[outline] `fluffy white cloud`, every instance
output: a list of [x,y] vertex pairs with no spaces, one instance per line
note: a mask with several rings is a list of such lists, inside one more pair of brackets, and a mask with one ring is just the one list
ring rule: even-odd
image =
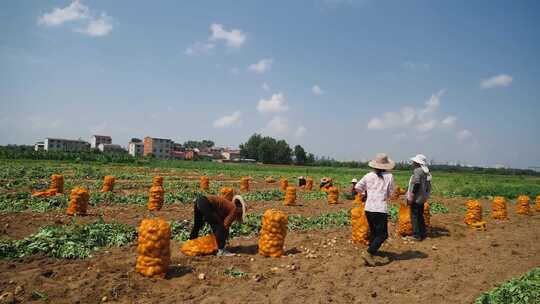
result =
[[288,120],[285,118],[279,116],[275,116],[266,126],[262,132],[262,133],[272,135],[279,135],[283,134],[288,131],[289,127],[288,126]]
[[409,107],[405,107],[399,112],[390,112],[384,113],[382,117],[373,118],[369,121],[367,125],[368,129],[376,130],[387,129],[405,126],[411,124],[416,117],[416,109]]
[[46,13],[42,16],[38,18],[38,24],[48,26],[55,26],[60,25],[66,22],[71,21],[89,18],[89,8],[81,3],[77,0],[75,0],[69,5],[63,8],[54,8],[52,12]]
[[317,85],[314,85],[312,88],[312,92],[316,95],[321,95],[325,92]]
[[215,48],[215,44],[208,42],[195,42],[195,43],[185,49],[184,53],[187,55],[193,56],[195,55],[208,54]]
[[456,135],[457,138],[462,141],[471,138],[473,136],[472,132],[466,129],[459,131]]
[[211,34],[209,40],[212,41],[224,40],[227,46],[237,48],[242,46],[246,40],[246,35],[242,31],[238,29],[233,29],[228,31],[220,24],[214,23],[210,26]]
[[265,81],[262,85],[262,89],[266,91],[269,91],[270,89],[270,87]]
[[295,132],[295,136],[299,138],[304,136],[306,134],[307,130],[304,126],[299,126],[296,130]]
[[254,72],[261,74],[265,72],[270,70],[272,66],[273,60],[271,59],[262,59],[256,63],[252,64],[248,66],[248,69]]
[[285,96],[281,93],[277,93],[279,94],[273,94],[270,99],[264,100],[266,99],[260,99],[257,106],[257,110],[261,113],[275,113],[284,112],[288,111],[289,107],[286,103],[286,101]]
[[105,14],[104,13],[98,18],[94,19],[89,22],[86,28],[80,29],[75,29],[76,32],[79,32],[87,35],[96,37],[108,35],[112,31],[113,27],[113,19]]
[[239,111],[235,111],[230,115],[226,115],[214,121],[213,126],[216,128],[223,128],[235,125],[239,125],[241,122],[241,112]]
[[453,116],[449,116],[447,117],[441,121],[441,125],[445,127],[454,127],[456,123],[457,119],[457,117]]
[[510,76],[505,74],[501,74],[485,79],[483,79],[480,84],[481,89],[487,89],[499,87],[505,87],[510,86],[514,79]]

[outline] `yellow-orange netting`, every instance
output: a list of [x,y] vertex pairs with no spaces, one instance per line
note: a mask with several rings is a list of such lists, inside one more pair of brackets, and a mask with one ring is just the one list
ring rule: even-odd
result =
[[164,191],[162,187],[158,186],[154,186],[150,188],[149,193],[149,198],[147,208],[150,211],[158,211],[162,208],[164,200]]
[[220,195],[230,201],[232,201],[234,196],[234,189],[230,187],[222,187],[220,190]]
[[506,200],[504,197],[500,196],[496,196],[492,201],[491,208],[491,215],[492,219],[501,220],[507,220],[508,218],[507,205]]
[[283,247],[287,232],[288,218],[287,214],[282,211],[271,209],[265,211],[263,217],[258,246],[259,255],[271,257],[281,257],[284,251]]
[[74,215],[87,215],[87,210],[89,198],[89,193],[85,188],[77,187],[71,190],[70,197],[70,201],[66,213],[71,216]]
[[208,234],[210,235],[203,236],[193,240],[189,240],[183,243],[180,249],[183,254],[187,256],[198,256],[211,255],[216,253],[218,249],[216,239],[213,234]]
[[358,243],[366,245],[370,244],[369,243],[369,226],[365,212],[363,202],[357,207],[351,208],[351,218],[352,236],[352,240],[354,243]]
[[288,186],[286,190],[286,193],[284,199],[284,205],[288,206],[295,205],[296,201],[296,188],[292,186]]
[[103,182],[102,192],[109,192],[113,191],[115,182],[115,177],[113,176],[105,176]]
[[171,258],[170,245],[171,231],[170,224],[166,221],[160,218],[153,218],[151,219],[144,219],[141,223],[138,230],[138,242],[137,251],[138,255],[135,270],[144,276],[149,277],[165,277]]
[[523,215],[529,215],[531,214],[530,209],[530,200],[529,196],[525,195],[521,195],[517,198],[517,202],[516,211],[517,213]]

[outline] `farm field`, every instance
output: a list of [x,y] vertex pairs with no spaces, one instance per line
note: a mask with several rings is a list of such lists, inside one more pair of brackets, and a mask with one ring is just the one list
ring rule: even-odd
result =
[[[365,268],[359,254],[366,247],[351,243],[350,210],[353,202],[345,195],[352,177],[360,178],[367,169],[220,164],[201,162],[157,162],[126,165],[43,161],[0,161],[0,293],[12,292],[19,302],[80,303],[302,303],[471,303],[483,293],[540,265],[540,215],[531,204],[532,216],[516,215],[515,200],[519,194],[530,195],[532,205],[540,190],[540,177],[434,172],[434,188],[430,238],[421,243],[408,243],[395,234],[398,200],[393,200],[389,228],[390,238],[382,248],[392,262],[379,267]],[[250,215],[244,225],[233,225],[230,249],[239,255],[233,257],[185,257],[178,248],[187,237],[193,214],[191,201],[199,194],[198,184],[201,175],[210,176],[210,193],[216,193],[224,186],[239,188],[240,177],[251,176],[250,192],[245,194]],[[134,271],[136,256],[136,229],[143,218],[160,216],[172,224],[171,265],[166,279],[146,279]],[[269,207],[285,211],[289,216],[289,230],[285,243],[286,256],[276,259],[257,255],[257,233],[260,226],[260,215]],[[299,191],[296,206],[285,206],[277,184],[265,183],[265,177],[286,177],[292,185],[298,175],[311,176],[316,181],[325,176],[332,177],[341,190],[340,204],[328,205],[325,193]],[[73,217],[65,215],[70,190],[78,185],[90,190],[89,216]],[[488,231],[474,231],[463,224],[466,198],[480,199]],[[161,211],[149,212],[146,207],[152,176],[164,176],[165,204]],[[48,198],[32,198],[30,193],[48,188],[51,174],[64,174],[66,194]],[[489,218],[490,200],[495,195],[509,198],[507,221],[496,221]],[[114,193],[100,193],[105,175],[116,176]],[[400,187],[406,188],[409,171],[395,171],[394,175]]]

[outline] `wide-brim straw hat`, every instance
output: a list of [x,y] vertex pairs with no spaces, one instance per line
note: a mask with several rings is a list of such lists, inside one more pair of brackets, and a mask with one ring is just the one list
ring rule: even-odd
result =
[[351,183],[356,183],[359,181],[355,178],[354,177],[351,181]]
[[375,169],[388,170],[392,170],[395,166],[395,162],[389,158],[387,154],[383,153],[378,153],[375,158],[368,163],[368,166]]
[[423,154],[419,154],[412,158],[410,158],[410,161],[414,162],[420,165],[424,172],[428,173],[429,171],[429,169],[427,165],[427,158]]
[[246,217],[246,204],[242,196],[240,195],[235,195],[233,198],[233,202],[239,201],[241,203],[242,207],[242,221],[245,221]]

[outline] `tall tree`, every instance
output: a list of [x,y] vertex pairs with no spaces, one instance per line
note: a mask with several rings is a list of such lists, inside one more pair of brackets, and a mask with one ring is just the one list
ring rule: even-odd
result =
[[259,154],[259,146],[261,145],[262,141],[262,136],[259,134],[253,134],[248,140],[246,143],[240,145],[240,153],[243,158],[255,159],[256,160],[260,161]]
[[295,162],[296,164],[301,165],[306,164],[307,157],[306,152],[302,146],[300,145],[296,145],[294,148]]

